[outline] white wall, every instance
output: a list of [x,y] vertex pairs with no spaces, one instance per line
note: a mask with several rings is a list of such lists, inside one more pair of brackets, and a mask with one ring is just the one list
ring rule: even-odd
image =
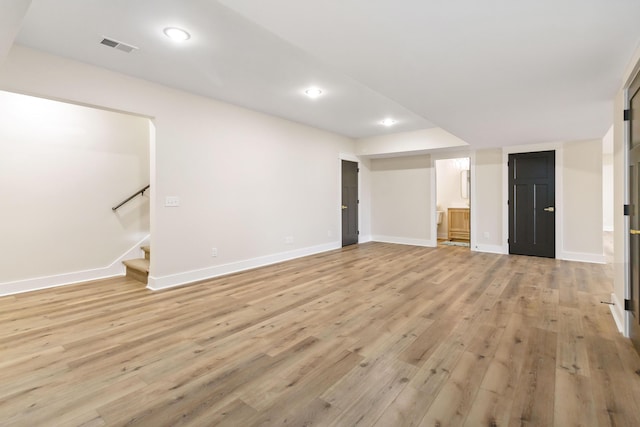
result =
[[613,231],[614,227],[614,172],[613,163],[614,163],[613,148],[614,141],[613,129],[612,125],[603,138],[602,145],[603,149],[602,180],[602,188],[603,198],[602,202],[603,212],[603,231]]
[[8,53],[21,26],[23,19],[31,4],[31,0],[2,0],[0,18],[0,64]]
[[371,192],[372,236],[373,240],[394,243],[402,243],[427,246],[436,246],[435,236],[431,235],[430,227],[432,214],[431,195],[431,161],[430,156],[412,156],[391,158],[371,159]]
[[602,140],[591,140],[565,143],[563,147],[563,192],[564,202],[563,212],[559,212],[562,217],[564,234],[563,239],[563,247],[564,257],[570,259],[590,260],[598,262],[604,262],[603,256],[602,187]]
[[[338,161],[340,153],[354,153],[354,143],[351,139],[221,102],[197,96],[81,63],[15,45],[0,70],[0,89],[31,93],[151,116],[155,125],[156,141],[152,163],[156,176],[152,181],[151,229],[153,253],[149,286],[157,289],[333,248],[339,247],[340,225],[337,214],[340,205]],[[165,196],[180,196],[181,206],[177,208],[164,207]],[[285,237],[293,237],[293,244],[285,244]],[[213,246],[218,249],[218,257],[211,256]]]
[[[360,233],[359,238],[359,243],[363,243],[371,241],[371,189],[372,185],[371,180],[371,160],[366,158],[353,158],[352,156],[351,160],[358,160],[359,170],[360,168],[359,177],[359,229]],[[341,213],[340,215],[340,222],[341,220]]]
[[356,140],[356,154],[360,156],[365,156],[374,157],[378,156],[383,157],[393,155],[403,155],[401,156],[426,154],[431,151],[447,148],[464,148],[469,145],[464,141],[441,128],[430,128],[416,131],[397,133],[365,138]]
[[149,197],[138,198],[114,213],[110,208],[149,182],[149,120],[138,117],[5,92],[0,92],[0,161],[0,198],[3,207],[0,227],[0,294],[2,283],[107,267],[149,233]]
[[441,210],[444,212],[442,222],[437,228],[437,238],[448,238],[448,208],[452,208],[469,207],[469,199],[462,198],[461,187],[461,170],[456,162],[456,159],[443,159],[441,160],[435,160],[436,178],[436,190],[437,210]]
[[613,231],[614,227],[614,183],[613,154],[603,154],[602,177],[602,190],[603,198],[602,202],[603,212],[603,231]]
[[503,217],[503,199],[502,195],[503,177],[503,155],[501,149],[486,149],[475,151],[475,164],[471,166],[472,176],[471,185],[475,190],[473,200],[472,219],[476,220],[472,227],[472,236],[475,242],[471,250],[501,253],[505,253],[503,246],[506,242],[506,236],[503,236],[503,223],[509,219]]

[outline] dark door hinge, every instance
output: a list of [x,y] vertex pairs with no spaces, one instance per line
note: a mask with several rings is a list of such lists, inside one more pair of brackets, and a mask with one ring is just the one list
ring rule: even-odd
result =
[[626,121],[630,121],[631,119],[631,110],[629,109],[625,109],[623,113],[623,120]]
[[358,174],[360,171],[360,169],[358,167],[357,170]]
[[358,236],[360,233],[358,229],[357,234]]
[[624,302],[624,310],[627,311],[632,311],[633,309],[631,300],[627,299],[625,299]]
[[626,204],[625,204],[623,208],[623,215],[626,216],[630,216],[630,205]]

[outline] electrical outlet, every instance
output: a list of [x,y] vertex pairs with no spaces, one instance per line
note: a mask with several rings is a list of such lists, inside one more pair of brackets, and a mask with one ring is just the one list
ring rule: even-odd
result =
[[212,248],[211,255],[213,257],[217,257],[218,255],[218,249],[216,248]]
[[285,240],[285,244],[292,244],[294,239],[293,238],[292,236],[287,236],[286,238],[285,236],[284,242]]
[[486,239],[489,239],[490,237],[490,233],[486,231],[483,233],[483,237]]
[[179,207],[180,205],[180,198],[176,196],[166,196],[165,201],[165,207]]

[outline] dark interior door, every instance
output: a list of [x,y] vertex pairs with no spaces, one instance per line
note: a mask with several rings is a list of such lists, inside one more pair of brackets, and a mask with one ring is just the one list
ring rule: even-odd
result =
[[515,254],[555,258],[555,151],[546,151],[541,152],[509,154],[509,253]]
[[352,245],[358,243],[358,164],[354,162],[342,160],[342,204],[341,208],[342,212],[342,246]]
[[630,286],[630,306],[631,318],[630,337],[636,349],[640,354],[640,305],[639,301],[640,295],[640,117],[637,117],[640,110],[640,75],[635,78],[629,89],[630,105],[630,122],[628,162],[629,173],[628,177],[629,181],[628,185],[630,200],[629,218],[630,222],[629,246]]

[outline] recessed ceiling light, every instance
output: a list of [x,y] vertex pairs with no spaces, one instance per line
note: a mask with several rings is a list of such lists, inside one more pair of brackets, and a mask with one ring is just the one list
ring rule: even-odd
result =
[[322,95],[323,91],[320,89],[316,87],[313,87],[306,89],[305,92],[306,95],[311,98],[316,98]]
[[397,123],[397,121],[391,118],[386,118],[381,121],[380,120],[380,124],[384,125],[385,126],[391,126]]
[[182,29],[175,27],[168,27],[163,30],[163,31],[166,36],[175,41],[185,41],[191,38],[190,34],[186,31]]

